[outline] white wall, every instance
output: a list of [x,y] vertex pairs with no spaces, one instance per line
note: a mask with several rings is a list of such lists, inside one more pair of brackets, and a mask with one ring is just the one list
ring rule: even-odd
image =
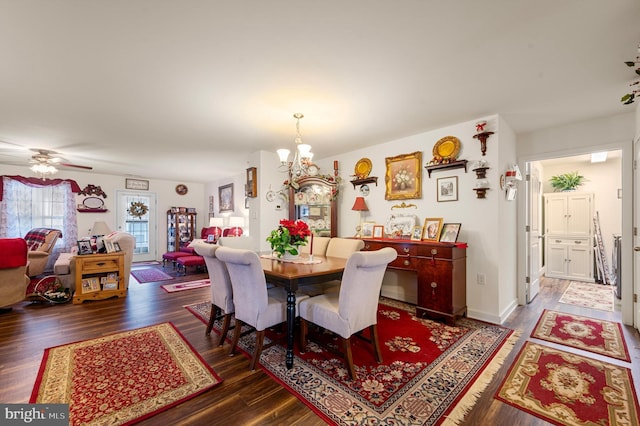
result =
[[[203,201],[204,185],[200,183],[154,179],[144,179],[149,181],[149,192],[155,193],[157,198],[157,206],[155,210],[151,207],[150,212],[156,214],[157,232],[157,252],[159,257],[166,252],[167,242],[167,225],[166,212],[173,206],[191,207],[196,208],[197,216],[197,233],[204,226],[208,225],[208,205]],[[115,190],[125,190],[125,177],[120,176],[100,174],[91,172],[78,172],[62,168],[54,177],[64,179],[72,179],[76,181],[81,189],[90,184],[100,186],[107,195],[104,206],[110,211],[103,213],[77,213],[78,237],[86,236],[95,221],[104,221],[111,229],[115,229],[116,221],[115,202],[116,204]],[[34,175],[28,167],[1,165],[0,170],[0,175],[19,175],[27,177]],[[189,192],[185,195],[178,195],[174,189],[179,184],[186,184]],[[77,196],[77,204],[81,204],[85,196]]]

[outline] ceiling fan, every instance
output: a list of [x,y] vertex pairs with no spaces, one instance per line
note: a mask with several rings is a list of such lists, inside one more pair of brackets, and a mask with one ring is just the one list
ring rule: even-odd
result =
[[56,152],[44,149],[30,149],[36,152],[31,158],[30,163],[36,166],[40,165],[44,167],[48,166],[51,167],[61,166],[66,167],[77,168],[86,170],[90,170],[94,169],[90,166],[87,166],[69,163],[63,158],[55,155]]

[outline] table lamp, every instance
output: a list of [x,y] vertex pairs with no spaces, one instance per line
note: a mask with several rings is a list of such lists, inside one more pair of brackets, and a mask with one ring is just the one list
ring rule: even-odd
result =
[[368,208],[365,201],[364,197],[356,197],[352,210],[360,212],[359,213],[359,222],[357,227],[356,228],[356,233],[355,237],[359,238],[362,237],[361,230],[362,232],[362,212],[364,211],[368,211]]
[[230,229],[229,236],[234,236],[238,237],[242,235],[243,234],[244,218],[245,217],[235,217],[233,216],[229,218],[229,225]]
[[95,238],[95,251],[101,253],[106,251],[103,241],[103,236],[111,233],[111,231],[107,224],[103,221],[95,221],[90,231],[90,236]]

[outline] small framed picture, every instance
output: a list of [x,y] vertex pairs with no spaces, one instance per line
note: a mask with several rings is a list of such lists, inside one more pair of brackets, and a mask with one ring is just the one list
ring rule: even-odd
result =
[[82,293],[88,293],[93,292],[100,291],[100,282],[98,277],[91,277],[83,279],[82,280]]
[[207,243],[215,243],[216,241],[216,235],[214,234],[208,234],[207,237]]
[[110,241],[104,241],[104,245],[106,250],[106,253],[111,253],[115,252],[115,250],[112,242]]
[[384,238],[384,226],[382,225],[374,225],[373,230],[373,238],[380,239]]
[[120,246],[118,242],[113,242],[114,252],[120,252],[122,251]]
[[456,175],[451,177],[439,178],[437,180],[437,201],[439,202],[458,201],[458,179]]
[[79,240],[77,241],[78,249],[78,253],[79,255],[83,255],[92,254],[93,252],[92,248],[91,241],[87,240]]
[[422,237],[423,228],[420,226],[414,226],[412,231],[411,238],[412,241],[421,241]]
[[461,226],[461,223],[444,223],[442,231],[440,237],[440,242],[456,242],[458,237]]
[[441,218],[426,218],[424,221],[422,240],[438,241],[440,233],[442,227],[443,219]]
[[362,225],[362,237],[365,238],[372,238],[373,236],[373,231],[375,224],[375,222],[363,222]]

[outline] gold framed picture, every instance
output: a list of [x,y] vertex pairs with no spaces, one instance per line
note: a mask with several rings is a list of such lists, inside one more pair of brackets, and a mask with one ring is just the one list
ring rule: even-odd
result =
[[218,187],[219,193],[219,213],[228,212],[234,212],[234,205],[233,200],[234,196],[233,191],[233,183],[225,185]]
[[418,151],[410,154],[406,154],[385,158],[386,166],[386,171],[385,180],[386,184],[385,199],[390,200],[417,199],[421,198],[421,173],[422,153]]
[[421,241],[423,232],[423,228],[420,226],[414,226],[412,231],[411,238],[412,241]]
[[422,240],[437,241],[439,240],[440,233],[442,228],[443,220],[442,218],[426,218],[424,221]]

